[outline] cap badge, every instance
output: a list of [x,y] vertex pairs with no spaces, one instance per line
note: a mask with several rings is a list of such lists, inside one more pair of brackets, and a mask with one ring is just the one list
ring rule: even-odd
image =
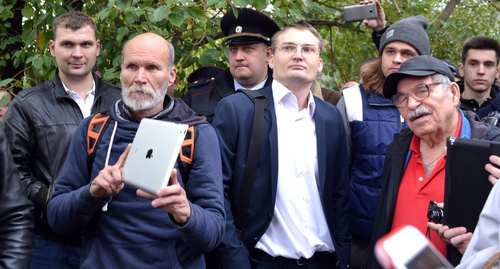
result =
[[237,33],[241,33],[242,31],[242,26],[238,26],[235,28],[235,32]]

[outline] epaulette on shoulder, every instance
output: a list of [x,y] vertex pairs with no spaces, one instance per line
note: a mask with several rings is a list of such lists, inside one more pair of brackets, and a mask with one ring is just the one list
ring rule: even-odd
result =
[[213,77],[211,78],[203,78],[192,83],[189,83],[188,86],[188,90],[192,88],[196,88],[204,86],[212,82],[215,78]]

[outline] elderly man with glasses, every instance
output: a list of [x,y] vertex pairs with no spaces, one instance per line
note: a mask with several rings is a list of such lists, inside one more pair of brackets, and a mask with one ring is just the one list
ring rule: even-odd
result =
[[[446,143],[448,137],[462,137],[489,140],[500,140],[500,129],[483,123],[479,119],[475,113],[459,110],[460,88],[454,81],[454,77],[449,68],[442,61],[427,55],[411,58],[403,63],[398,71],[388,76],[384,83],[383,92],[385,97],[392,99],[409,128],[396,135],[393,142],[389,146],[387,151],[383,176],[383,186],[375,222],[373,242],[393,230],[405,225],[414,225],[425,235],[428,225],[428,220],[426,214],[430,201],[436,201],[440,203],[444,202],[444,193],[445,167],[447,150]],[[453,246],[463,253],[472,235],[462,227],[450,229],[443,227],[439,228],[437,224],[429,223],[429,226],[440,233],[432,231],[430,235],[431,240],[441,253],[446,256],[450,238],[455,237],[451,241]],[[370,266],[375,267],[374,259]]]

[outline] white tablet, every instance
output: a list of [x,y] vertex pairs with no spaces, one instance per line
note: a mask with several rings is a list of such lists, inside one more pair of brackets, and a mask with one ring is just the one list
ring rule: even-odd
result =
[[151,194],[156,195],[157,190],[168,185],[171,173],[177,159],[188,128],[188,124],[182,124],[158,120],[146,119],[141,120],[138,130],[133,141],[132,146],[122,170],[122,176],[124,183],[136,188],[141,189]]

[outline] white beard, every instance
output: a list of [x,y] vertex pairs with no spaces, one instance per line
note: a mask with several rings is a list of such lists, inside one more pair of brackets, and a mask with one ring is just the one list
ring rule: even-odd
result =
[[[168,86],[168,80],[166,80],[157,91],[149,87],[143,86],[133,85],[130,87],[122,87],[122,98],[125,105],[134,111],[145,111],[154,108],[164,100],[165,96]],[[123,80],[121,85],[124,85]]]

